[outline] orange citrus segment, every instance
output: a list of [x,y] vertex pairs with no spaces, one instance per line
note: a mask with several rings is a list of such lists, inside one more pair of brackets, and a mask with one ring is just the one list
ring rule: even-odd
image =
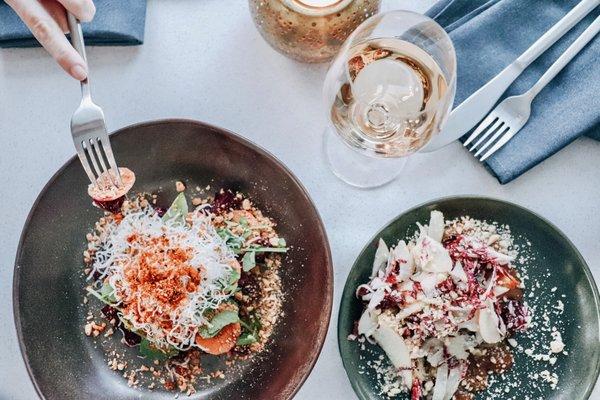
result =
[[196,336],[196,343],[199,348],[209,354],[218,355],[229,352],[235,345],[241,333],[241,325],[238,323],[234,323],[226,326],[215,336],[211,338],[203,338],[199,335]]

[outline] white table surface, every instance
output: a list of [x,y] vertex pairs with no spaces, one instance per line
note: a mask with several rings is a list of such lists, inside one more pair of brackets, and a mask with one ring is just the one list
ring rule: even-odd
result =
[[[149,0],[145,44],[140,47],[88,48],[96,101],[104,107],[110,131],[140,121],[172,117],[192,118],[215,124],[234,131],[265,147],[286,164],[308,188],[325,222],[334,257],[335,279],[334,307],[329,331],[323,351],[312,373],[298,394],[297,399],[346,399],[355,398],[341,363],[335,330],[339,301],[346,276],[353,261],[364,244],[382,226],[406,208],[437,197],[458,194],[482,194],[512,201],[534,210],[552,221],[570,237],[590,265],[596,279],[600,281],[600,143],[582,138],[509,185],[502,186],[457,143],[433,154],[415,156],[410,161],[401,179],[383,188],[366,192],[354,189],[333,178],[321,156],[321,134],[326,122],[321,102],[321,88],[327,66],[299,64],[276,53],[262,39],[254,27],[244,0]],[[0,294],[0,399],[20,400],[36,398],[19,351],[12,315],[12,279],[14,258],[20,233],[31,205],[47,180],[75,152],[69,133],[69,119],[79,100],[79,87],[58,68],[41,49],[0,50]],[[435,0],[412,0],[401,3],[417,11],[426,10]],[[592,399],[600,399],[600,390],[597,386]]]

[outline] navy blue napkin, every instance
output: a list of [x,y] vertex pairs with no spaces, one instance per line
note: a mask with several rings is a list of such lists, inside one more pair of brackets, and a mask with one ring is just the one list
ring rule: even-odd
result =
[[[497,74],[523,52],[580,1],[575,0],[442,0],[427,13],[449,32],[455,46],[458,62],[456,106]],[[585,135],[600,140],[600,37],[595,37],[533,101],[531,117],[527,125],[505,146],[486,161],[486,165],[502,184],[509,182],[535,166],[579,137]],[[598,8],[593,11],[531,65],[508,90],[505,97],[521,93],[529,89],[570,44],[579,36],[600,13]]]
[[[95,0],[96,12],[93,22],[82,24],[86,45],[138,45],[143,43],[146,8],[146,0]],[[24,24],[9,6],[2,1],[0,5],[0,47],[31,47],[40,45]]]

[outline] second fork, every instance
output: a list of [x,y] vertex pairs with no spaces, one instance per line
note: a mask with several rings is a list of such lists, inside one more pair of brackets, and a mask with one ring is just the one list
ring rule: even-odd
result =
[[464,147],[476,141],[469,149],[477,157],[487,150],[479,161],[484,161],[506,144],[526,123],[530,116],[532,101],[539,93],[600,31],[600,17],[597,17],[590,25],[549,68],[535,84],[526,92],[520,95],[506,98],[485,118],[465,142]]

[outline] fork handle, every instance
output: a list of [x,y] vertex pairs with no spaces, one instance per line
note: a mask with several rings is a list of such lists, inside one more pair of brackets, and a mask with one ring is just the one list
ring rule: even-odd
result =
[[600,15],[589,26],[565,51],[549,68],[535,84],[525,93],[532,99],[572,60],[600,31]]
[[546,32],[529,48],[520,56],[515,60],[514,64],[524,69],[529,65],[543,53],[553,44],[575,25],[592,10],[600,4],[600,0],[583,0],[578,4],[558,22],[554,25]]
[[[82,30],[80,23],[76,17],[71,13],[67,11],[67,16],[68,24],[70,32],[70,37],[71,43],[76,50],[81,56],[87,65],[87,60],[84,41]],[[82,97],[85,99],[91,99],[91,94],[89,84],[89,70],[86,78],[80,82],[81,84]]]
[[426,153],[434,151],[451,143],[464,135],[479,123],[484,116],[491,110],[502,95],[529,65],[546,50],[590,12],[600,4],[600,0],[582,0],[560,20],[545,33],[520,56],[514,61],[504,68],[501,72],[472,94],[451,112],[442,130],[442,134],[433,138],[421,151]]

